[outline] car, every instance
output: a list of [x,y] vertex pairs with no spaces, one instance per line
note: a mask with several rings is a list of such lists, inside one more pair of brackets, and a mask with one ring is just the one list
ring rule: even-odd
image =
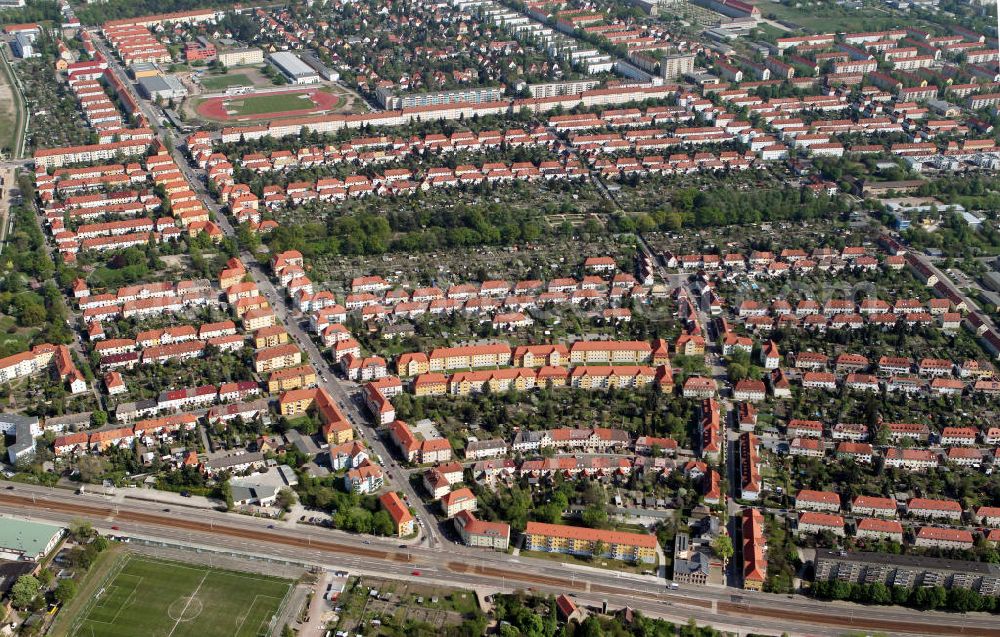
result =
[[404,549],[407,548],[407,545],[405,544],[400,544],[399,543],[398,548]]
[[162,511],[165,512],[169,512],[172,510],[169,508],[163,508]]
[[270,524],[266,527],[269,529],[273,529],[276,527],[272,524]]
[[363,544],[370,545],[371,543],[371,541],[369,540],[365,540],[364,539]]
[[14,490],[15,487],[12,485],[8,485],[7,487],[6,485],[6,490]]
[[181,496],[186,498],[190,498],[191,497],[191,493],[187,490],[183,490],[179,492]]
[[420,576],[421,574],[422,573],[418,570],[411,571],[413,576]]
[[120,527],[116,525],[112,525],[114,526],[111,526],[111,529],[116,531],[120,530]]

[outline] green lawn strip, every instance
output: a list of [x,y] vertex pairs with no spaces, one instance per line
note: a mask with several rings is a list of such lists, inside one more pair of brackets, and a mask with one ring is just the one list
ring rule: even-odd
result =
[[121,546],[113,545],[109,549],[99,554],[84,578],[78,589],[76,596],[65,606],[60,610],[54,622],[50,633],[51,637],[66,637],[74,619],[81,613],[103,584],[111,571],[117,564],[128,558]]

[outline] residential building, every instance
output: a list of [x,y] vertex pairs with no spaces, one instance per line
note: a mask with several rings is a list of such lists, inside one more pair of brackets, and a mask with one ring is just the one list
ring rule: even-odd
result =
[[829,532],[841,537],[845,536],[844,524],[844,520],[842,516],[833,514],[808,511],[800,513],[798,522],[797,533],[801,534],[806,533],[817,533],[825,531]]
[[465,544],[469,546],[490,548],[500,551],[506,551],[509,545],[510,533],[510,525],[500,522],[490,522],[479,520],[468,510],[459,510],[454,517],[454,525]]
[[985,596],[996,596],[1000,590],[1000,566],[982,562],[932,558],[919,555],[904,555],[885,553],[867,553],[849,552],[817,548],[815,560],[815,580],[820,581],[842,581],[861,584],[881,583],[890,587],[897,586],[908,588],[939,585],[949,589],[956,586],[973,590]]
[[923,498],[911,498],[907,503],[906,512],[915,517],[928,519],[933,518],[956,520],[960,520],[962,516],[963,510],[959,502],[952,500],[946,500]]
[[360,494],[374,493],[381,489],[383,485],[383,470],[378,466],[365,459],[355,468],[349,469],[344,477],[345,487],[348,491]]
[[973,535],[970,531],[963,529],[932,527],[920,527],[916,534],[914,545],[918,547],[963,550],[972,548],[974,543]]
[[446,518],[451,518],[461,511],[467,511],[474,512],[477,508],[477,499],[469,488],[464,487],[445,494],[440,500],[441,508]]
[[840,496],[836,492],[808,490],[803,489],[796,494],[795,501],[795,508],[798,510],[806,510],[836,512],[840,510],[841,506]]
[[763,526],[764,520],[763,515],[759,509],[748,508],[743,511],[742,518],[742,531],[743,589],[761,591],[767,576],[768,565],[766,555],[766,537]]
[[651,563],[655,561],[657,542],[655,535],[593,529],[528,521],[525,534],[525,550],[565,553],[590,557],[594,554],[595,549],[604,548],[601,556],[625,561]]
[[409,509],[395,491],[390,491],[380,496],[379,501],[384,509],[388,512],[396,528],[396,535],[399,537],[405,537],[414,534],[414,518]]
[[903,543],[903,528],[901,523],[897,520],[889,520],[874,518],[862,518],[857,521],[856,537],[877,540],[881,540],[886,539],[895,541],[899,543]]

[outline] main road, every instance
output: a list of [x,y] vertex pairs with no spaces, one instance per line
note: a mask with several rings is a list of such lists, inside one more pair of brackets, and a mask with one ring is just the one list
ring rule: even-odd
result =
[[992,615],[956,615],[895,608],[868,607],[847,603],[824,603],[796,597],[692,586],[669,592],[654,578],[525,557],[514,558],[502,553],[480,552],[464,547],[448,547],[448,552],[417,546],[400,549],[388,542],[308,526],[270,529],[267,520],[201,509],[163,510],[162,505],[131,500],[111,504],[98,495],[76,495],[70,490],[9,483],[6,489],[0,489],[0,515],[23,516],[65,524],[75,520],[86,520],[99,529],[122,535],[200,546],[215,550],[282,559],[398,579],[424,580],[474,589],[488,593],[529,588],[545,593],[567,593],[590,605],[607,601],[610,607],[630,606],[647,614],[682,623],[692,618],[699,623],[748,632],[806,635],[838,635],[848,630],[881,631],[893,634],[932,635],[970,635],[1000,637],[1000,626]]

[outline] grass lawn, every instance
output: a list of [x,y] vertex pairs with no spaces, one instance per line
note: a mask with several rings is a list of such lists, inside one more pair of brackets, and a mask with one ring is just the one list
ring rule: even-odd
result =
[[288,580],[176,563],[132,555],[126,557],[118,570],[112,570],[111,579],[104,583],[73,623],[67,634],[71,637],[123,637],[137,635],[169,635],[173,637],[255,637],[269,634],[269,624],[292,585]]
[[201,77],[200,82],[205,89],[211,91],[217,91],[224,90],[230,87],[239,86],[253,86],[252,81],[244,74],[234,74],[230,73],[225,75],[205,75]]
[[228,103],[228,108],[235,111],[237,116],[261,115],[313,108],[316,104],[304,93],[280,93],[278,94],[250,96],[232,100]]
[[[29,347],[31,339],[36,331],[34,328],[17,328],[15,319],[7,315],[0,315],[0,344],[6,352],[22,351],[26,351]],[[0,118],[0,128],[2,128],[2,118]]]
[[798,3],[800,7],[774,3],[764,3],[760,5],[761,13],[765,16],[773,14],[780,20],[791,22],[816,33],[842,32],[852,32],[893,28],[898,27],[905,23],[909,26],[913,20],[894,14],[886,8],[872,5],[861,11],[848,10],[829,2],[819,2],[815,0],[806,0]]

